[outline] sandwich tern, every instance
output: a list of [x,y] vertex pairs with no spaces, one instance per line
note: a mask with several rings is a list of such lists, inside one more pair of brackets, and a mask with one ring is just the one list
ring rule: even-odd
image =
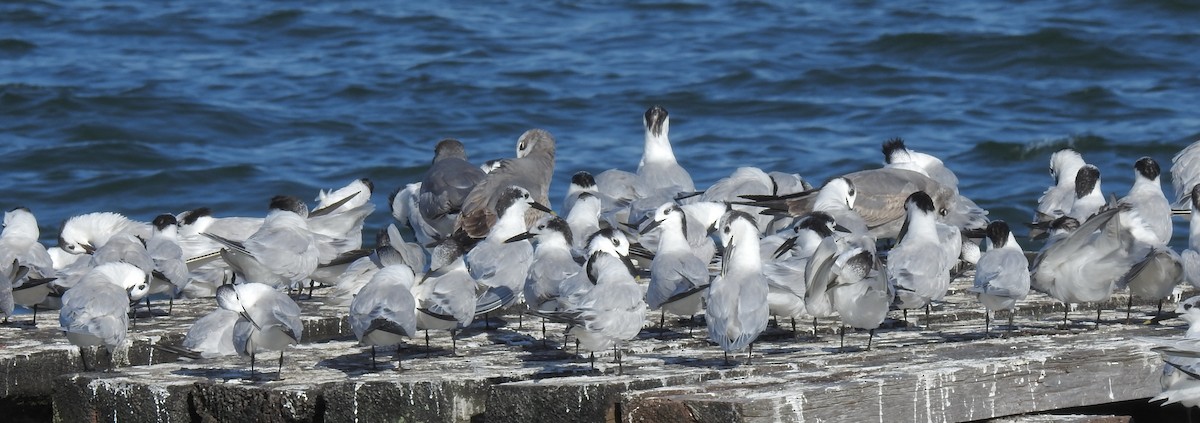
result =
[[[403,338],[415,336],[416,328],[416,302],[412,293],[415,275],[412,269],[402,263],[381,268],[356,295],[350,305],[349,323],[357,339],[362,343],[371,347],[372,361],[372,368],[375,368],[376,346],[398,346],[403,342]],[[399,350],[397,350],[397,370],[404,370],[399,361]]]
[[280,351],[280,356],[277,368],[277,378],[282,380],[281,373],[284,350],[288,346],[300,342],[303,332],[303,325],[300,319],[300,308],[290,297],[263,283],[249,282],[247,283],[222,285],[218,288],[216,298],[220,308],[238,313],[240,317],[235,323],[231,333],[233,346],[239,355],[249,355],[251,359],[251,379],[254,375],[255,358],[258,353],[269,351]]
[[769,318],[768,295],[768,284],[762,272],[762,262],[759,252],[759,231],[754,218],[744,212],[730,211],[721,220],[719,232],[725,250],[720,271],[710,284],[706,304],[706,317],[710,339],[722,348],[728,364],[728,353],[750,347],[747,364],[752,360],[752,342],[765,330]]

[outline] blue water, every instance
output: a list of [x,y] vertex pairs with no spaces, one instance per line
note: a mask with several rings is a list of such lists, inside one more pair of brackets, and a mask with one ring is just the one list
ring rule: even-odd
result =
[[106,209],[147,221],[158,214],[209,205],[221,216],[261,216],[271,195],[292,194],[306,198],[364,176],[376,181],[378,210],[367,223],[370,232],[387,224],[387,193],[421,177],[439,138],[460,138],[475,161],[514,155],[515,140],[526,128],[545,127],[558,138],[554,205],[575,170],[635,169],[642,143],[641,115],[648,106],[660,103],[672,113],[671,135],[678,158],[702,188],[743,165],[800,173],[816,184],[838,174],[880,165],[879,143],[900,135],[915,149],[943,157],[962,180],[962,191],[1001,219],[1026,220],[1046,184],[1049,153],[1072,145],[1103,171],[1105,192],[1124,193],[1133,179],[1132,162],[1148,154],[1168,168],[1171,156],[1200,135],[1199,6],[1184,1],[1040,2],[934,1],[918,7],[904,2],[653,2],[640,4],[511,0],[477,7],[418,2],[311,2],[6,1],[0,7],[0,207],[28,206],[38,215],[46,240],[53,239],[63,218]]

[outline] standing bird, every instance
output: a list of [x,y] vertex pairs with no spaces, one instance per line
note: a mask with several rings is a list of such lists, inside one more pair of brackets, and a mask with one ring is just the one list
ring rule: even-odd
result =
[[[416,302],[411,291],[413,286],[415,274],[411,268],[401,263],[381,268],[351,301],[349,321],[352,330],[360,343],[371,346],[372,368],[375,368],[376,346],[396,346],[402,343],[404,337],[412,337],[416,331]],[[397,350],[397,370],[403,370],[399,360],[399,350]]]
[[[1132,208],[1150,228],[1150,234],[1154,235],[1153,239],[1144,236],[1139,240],[1157,247],[1166,245],[1170,242],[1173,231],[1172,214],[1171,206],[1163,193],[1160,181],[1160,168],[1157,162],[1149,157],[1141,157],[1135,164],[1135,180],[1128,193],[1120,202],[1131,204]],[[1135,232],[1135,236],[1143,235]]]
[[[760,254],[770,251],[770,255],[763,255],[763,272],[768,281],[768,302],[771,315],[790,317],[793,322],[793,332],[795,319],[809,315],[806,302],[807,287],[805,270],[810,260],[824,238],[832,236],[835,223],[829,214],[822,212],[815,212],[798,220],[791,229],[770,237],[765,237],[760,245]],[[772,237],[780,240],[770,245],[766,245]],[[789,238],[783,239],[784,234],[793,234]],[[827,314],[827,310],[821,310],[819,314]],[[763,250],[763,246],[771,249]]]
[[571,248],[581,251],[587,247],[586,242],[592,235],[600,230],[602,225],[600,220],[601,208],[602,203],[600,198],[590,192],[580,192],[569,212],[565,214],[565,220],[569,227],[573,236]]
[[453,231],[467,196],[475,186],[485,179],[486,174],[476,166],[469,162],[464,146],[459,140],[447,138],[438,142],[435,148],[433,161],[425,175],[418,196],[419,211],[424,220],[436,230],[435,239],[440,239]]
[[415,182],[398,189],[392,193],[389,199],[389,204],[392,214],[396,221],[409,227],[413,232],[415,240],[419,245],[428,246],[436,244],[440,238],[444,238],[448,234],[440,234],[434,227],[431,222],[427,221],[420,212],[419,200],[418,200],[422,182]]
[[620,372],[624,371],[619,344],[637,336],[643,326],[646,312],[646,305],[642,298],[642,291],[632,273],[626,258],[618,253],[628,246],[621,233],[608,228],[597,233],[590,244],[609,244],[604,246],[594,245],[588,247],[594,250],[588,261],[587,268],[588,284],[578,285],[578,289],[568,288],[566,301],[568,305],[560,312],[532,312],[537,316],[568,324],[568,332],[578,340],[580,347],[593,353],[591,357],[594,369],[594,352],[614,348]]
[[[1134,337],[1135,340],[1156,345],[1151,349],[1161,354],[1164,364],[1160,380],[1162,392],[1149,400],[1153,401],[1164,401],[1163,406],[1174,403],[1179,403],[1188,408],[1190,416],[1191,408],[1200,406],[1200,295],[1183,300],[1177,307],[1175,312],[1189,324],[1183,338],[1160,338]],[[1193,192],[1188,198],[1194,203],[1199,197]]]
[[581,265],[574,260],[571,249],[573,234],[565,220],[555,216],[548,216],[540,221],[527,232],[511,239],[534,238],[537,243],[524,286],[523,295],[530,309],[542,311],[556,311],[558,307],[562,284],[568,279],[579,276],[583,270]]
[[977,263],[973,287],[967,290],[975,294],[987,310],[985,316],[985,335],[991,331],[989,325],[992,312],[996,310],[1009,310],[1009,333],[1013,328],[1013,314],[1016,302],[1025,299],[1030,289],[1030,276],[1028,260],[1004,221],[998,220],[990,223],[987,229],[987,251],[982,255]]
[[1172,208],[1182,209],[1188,206],[1194,196],[1192,187],[1200,183],[1200,141],[1196,141],[1186,147],[1173,157],[1170,172],[1176,200]]
[[585,193],[593,196],[600,195],[594,177],[588,171],[580,171],[572,175],[571,182],[564,198],[562,210],[562,215],[569,215],[579,197]]
[[1196,184],[1191,189],[1191,193],[1189,197],[1190,203],[1190,217],[1188,245],[1186,249],[1181,253],[1181,259],[1183,266],[1185,279],[1195,288],[1200,288],[1200,184]]
[[1076,174],[1075,196],[1070,209],[1063,214],[1079,221],[1084,222],[1099,212],[1102,207],[1107,203],[1102,193],[1100,173],[1097,167],[1089,164],[1082,167]]
[[0,281],[0,313],[4,314],[6,322],[17,304],[33,308],[35,325],[37,308],[50,292],[49,283],[55,272],[53,260],[47,250],[38,240],[40,233],[35,217],[29,209],[22,207],[17,207],[4,214],[3,229],[0,233],[0,278],[8,278]]
[[683,210],[675,203],[666,203],[657,209],[650,223],[641,230],[643,234],[656,229],[662,230],[657,251],[650,265],[650,280],[645,299],[652,310],[662,309],[659,326],[662,331],[666,312],[670,312],[675,315],[692,317],[702,310],[704,298],[709,286],[709,274],[706,262],[696,255],[686,238],[688,218]]
[[1132,313],[1132,299],[1135,295],[1140,298],[1159,301],[1159,313],[1162,300],[1171,295],[1176,287],[1183,279],[1184,270],[1181,256],[1168,246],[1173,232],[1172,209],[1162,190],[1159,180],[1160,168],[1156,161],[1149,157],[1141,157],[1135,164],[1135,180],[1128,194],[1119,201],[1130,205],[1131,211],[1120,214],[1122,226],[1132,228],[1131,233],[1136,251],[1147,251],[1144,256],[1117,284],[1117,289],[1128,288],[1127,321]]
[[957,261],[961,244],[960,235],[957,229],[946,230],[937,220],[933,201],[928,194],[919,191],[910,195],[905,203],[907,215],[898,245],[888,254],[887,277],[896,290],[895,307],[904,310],[925,307],[927,320],[930,303],[942,299],[949,287],[950,281],[950,271]]
[[617,203],[629,203],[629,214],[624,223],[637,223],[663,203],[673,201],[681,194],[693,194],[695,190],[694,183],[689,173],[677,162],[669,137],[670,120],[667,110],[660,106],[652,106],[643,115],[644,137],[644,148],[642,157],[635,174],[615,169],[608,170],[596,176],[596,182],[600,191],[614,197]]
[[80,347],[87,346],[103,345],[111,358],[113,350],[124,345],[129,324],[128,315],[131,301],[136,302],[146,295],[149,289],[148,275],[140,269],[130,264],[117,262],[102,264],[90,270],[77,285],[64,294],[59,319],[60,328],[72,344]]
[[525,219],[527,210],[534,209],[549,212],[549,208],[535,201],[530,192],[518,186],[511,186],[504,189],[495,206],[495,214],[500,217],[491,228],[486,237],[467,253],[465,258],[467,267],[479,286],[476,314],[484,314],[515,304],[520,300],[533,256],[533,246],[528,240],[518,236],[527,231],[528,226]]
[[[548,204],[548,191],[553,173],[555,160],[555,138],[548,132],[541,129],[531,129],[522,134],[517,143],[517,158],[503,160],[498,168],[487,174],[486,178],[475,186],[467,196],[463,204],[456,228],[464,230],[471,238],[485,238],[500,217],[496,206],[508,187],[515,185],[527,190],[538,204]],[[528,210],[525,216],[525,227],[531,226],[537,219],[541,212],[536,210]]]
[[474,317],[477,306],[477,284],[467,269],[464,258],[466,247],[464,236],[452,236],[445,239],[433,249],[429,270],[412,290],[418,305],[416,320],[417,329],[426,331],[426,346],[428,347],[428,330],[446,330],[451,332],[452,344],[455,340],[454,333],[458,327],[469,325]]
[[237,354],[233,341],[233,330],[237,322],[242,317],[239,313],[218,307],[206,315],[196,320],[185,335],[182,345],[189,352],[194,353],[201,358],[208,358],[233,355]]
[[[1135,263],[1145,257],[1144,253],[1139,255],[1132,252],[1132,237],[1129,233],[1130,229],[1122,226],[1117,215],[1130,206],[1122,204],[1103,211],[1081,224],[1068,215],[1056,219],[1050,226],[1051,236],[1032,263],[1031,288],[1047,294],[1065,304],[1105,301],[1110,298],[1118,279],[1127,273]],[[1066,313],[1069,307],[1064,307],[1064,326],[1068,323]],[[1098,307],[1097,314],[1097,325],[1100,311]]]
[[295,289],[316,270],[320,255],[314,236],[308,229],[306,217],[308,213],[307,206],[297,198],[289,196],[275,196],[270,203],[270,210],[260,228],[241,243],[205,232],[204,234],[224,246],[221,255],[240,276],[241,280],[252,283],[261,283],[277,288]]
[[276,377],[281,376],[284,349],[288,346],[299,342],[302,336],[303,325],[300,319],[300,308],[290,297],[265,284],[252,282],[240,284],[226,284],[218,288],[216,298],[220,308],[238,313],[240,317],[234,325],[232,333],[234,347],[239,355],[249,355],[251,359],[251,377],[254,377],[255,358],[258,353],[268,351],[279,351],[280,355]]
[[720,272],[712,281],[708,290],[706,317],[710,339],[719,345],[725,353],[725,360],[728,365],[728,353],[750,347],[747,359],[748,365],[752,357],[752,343],[766,327],[769,316],[767,281],[762,272],[762,262],[759,251],[759,233],[755,218],[743,212],[730,211],[721,219],[719,231],[724,250]]
[[183,251],[178,242],[178,226],[175,216],[168,214],[161,214],[151,222],[154,228],[151,236],[146,242],[145,246],[154,264],[152,275],[150,294],[169,294],[169,304],[168,315],[172,311],[174,298],[178,296],[189,282],[189,272],[183,256]]

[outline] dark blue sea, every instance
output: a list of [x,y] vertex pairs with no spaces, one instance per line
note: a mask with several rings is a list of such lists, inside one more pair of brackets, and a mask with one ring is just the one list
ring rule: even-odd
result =
[[[1046,184],[1049,154],[1070,145],[1102,169],[1104,191],[1123,195],[1133,179],[1132,163],[1142,154],[1156,158],[1166,169],[1173,154],[1200,136],[1200,30],[1200,5],[1182,1],[1088,1],[1002,2],[980,1],[885,2],[697,1],[619,2],[509,1],[477,6],[436,2],[64,1],[3,1],[0,13],[0,207],[28,206],[39,216],[45,240],[53,240],[64,218],[91,211],[117,211],[145,221],[160,213],[209,206],[220,216],[262,216],[272,194],[292,194],[306,199],[364,176],[375,181],[378,210],[367,223],[370,233],[388,223],[387,193],[421,177],[440,138],[463,139],[473,161],[513,156],[517,137],[528,128],[546,128],[558,138],[558,160],[552,194],[555,205],[576,170],[635,169],[642,147],[642,114],[650,105],[661,104],[672,113],[671,137],[679,160],[703,188],[742,165],[799,173],[818,185],[834,175],[881,165],[880,142],[902,136],[911,148],[941,156],[962,180],[961,190],[1002,220],[1027,220]],[[1176,245],[1186,233],[1178,223]]]

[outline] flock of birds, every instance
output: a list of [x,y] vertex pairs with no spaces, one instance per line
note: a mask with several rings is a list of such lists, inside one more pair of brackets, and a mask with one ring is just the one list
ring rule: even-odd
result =
[[[110,353],[125,343],[131,309],[150,297],[216,297],[217,309],[193,323],[182,346],[200,357],[250,355],[252,374],[255,354],[283,350],[303,338],[298,299],[304,287],[333,286],[327,302],[349,309],[350,327],[363,345],[374,347],[397,345],[421,331],[454,331],[495,313],[516,311],[567,324],[569,334],[584,351],[616,350],[643,330],[648,310],[690,318],[703,313],[709,339],[727,354],[750,348],[773,316],[796,319],[837,318],[846,326],[875,332],[891,310],[926,310],[945,295],[955,272],[975,268],[973,292],[988,311],[1013,309],[1034,289],[1067,304],[1105,301],[1117,290],[1150,300],[1168,298],[1183,281],[1200,287],[1200,141],[1176,155],[1171,168],[1177,201],[1172,205],[1161,190],[1159,165],[1147,156],[1134,163],[1136,181],[1125,198],[1103,198],[1099,170],[1070,148],[1053,153],[1049,163],[1054,182],[1040,199],[1030,234],[1047,240],[1030,261],[1007,223],[986,218],[988,213],[958,191],[957,178],[938,158],[909,149],[897,138],[882,144],[885,166],[834,177],[817,189],[797,175],[745,167],[700,192],[676,160],[670,143],[668,111],[655,105],[644,114],[644,152],[635,172],[613,169],[598,174],[576,173],[558,213],[547,206],[556,153],[555,137],[541,129],[528,130],[517,140],[516,157],[477,165],[470,162],[461,141],[441,140],[423,180],[398,188],[389,201],[396,222],[379,232],[375,248],[362,247],[363,221],[373,210],[371,182],[365,178],[319,196],[313,210],[295,196],[275,196],[265,217],[216,217],[207,207],[158,217],[145,224],[108,211],[78,215],[63,223],[56,248],[43,247],[34,214],[21,206],[5,213],[0,243],[0,310],[8,320],[17,304],[36,311],[60,308],[60,326],[71,344],[103,347]],[[1173,213],[1191,216],[1190,246],[1180,254],[1169,247]],[[1200,369],[1184,365],[1167,367],[1196,385]]]

